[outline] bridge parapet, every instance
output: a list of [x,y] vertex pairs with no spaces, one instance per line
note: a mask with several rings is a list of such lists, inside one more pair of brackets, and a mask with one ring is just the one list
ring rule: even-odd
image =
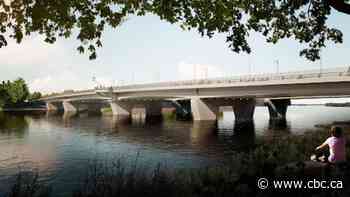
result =
[[[301,71],[293,72],[277,73],[256,74],[237,76],[229,77],[225,77],[206,79],[187,80],[152,83],[143,84],[139,84],[119,86],[113,87],[114,90],[131,90],[136,89],[159,88],[189,86],[213,85],[228,84],[236,84],[253,82],[267,82],[269,81],[278,83],[278,81],[298,80],[315,79],[339,78],[344,77],[350,77],[350,67],[339,67],[339,68]],[[110,91],[110,87],[100,87],[97,89],[101,90]]]
[[43,97],[41,100],[51,100],[93,95],[97,95],[107,97],[111,97],[110,93],[116,93],[146,91],[180,89],[182,88],[187,89],[206,88],[210,87],[213,88],[218,87],[245,86],[252,85],[256,86],[263,85],[276,85],[294,83],[310,83],[333,82],[345,81],[350,82],[350,67],[339,67],[339,68],[316,70],[310,70],[293,72],[277,73],[257,74],[237,76],[206,79],[175,81],[152,83],[128,85],[112,87],[105,87],[99,86],[94,89],[75,91],[68,91]]
[[46,100],[50,100],[59,98],[74,97],[80,96],[83,95],[91,94],[95,94],[95,89],[89,89],[85,90],[66,90],[60,93],[53,93],[43,96],[40,100],[44,101]]

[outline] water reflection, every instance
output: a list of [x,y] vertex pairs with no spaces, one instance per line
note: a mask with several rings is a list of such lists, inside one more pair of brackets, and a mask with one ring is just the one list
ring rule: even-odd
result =
[[284,118],[282,119],[270,119],[269,122],[269,129],[272,130],[290,130],[290,128],[288,124],[286,119]]
[[64,112],[63,117],[62,115],[63,119],[63,120],[65,127],[70,127],[72,123],[73,119],[78,117],[78,113],[74,112]]
[[50,117],[59,115],[60,112],[56,110],[51,110],[53,111],[47,111],[46,113],[46,117],[49,118]]
[[[45,120],[45,113],[19,113],[15,113],[0,113],[0,176],[0,182],[7,179],[19,170],[25,170],[23,171],[34,169],[40,173],[46,178],[52,176],[52,170],[56,168],[56,153],[57,153],[55,144],[47,140],[47,133],[40,129],[36,129],[43,127],[42,121]],[[0,184],[0,191],[2,186],[7,186]],[[34,128],[33,125],[37,125]]]
[[242,149],[249,149],[254,147],[256,139],[255,125],[253,121],[250,121],[246,122],[235,122],[234,128],[233,131],[232,142],[237,148]]
[[190,131],[191,141],[192,144],[198,144],[201,146],[207,146],[217,139],[217,121],[194,121],[192,125],[192,127]]
[[285,135],[288,135],[292,133],[291,126],[290,128],[290,123],[285,119],[273,119],[275,120],[270,119],[269,122],[268,128],[265,132],[265,136],[272,137],[277,137]]
[[[147,122],[149,125],[150,121],[146,121],[146,116],[145,113],[139,113],[137,114],[132,114],[131,119],[129,122],[131,122],[132,125],[140,126],[144,126],[146,123]],[[124,123],[127,123],[127,121],[124,121]]]
[[[281,135],[301,134],[308,129],[312,129],[315,124],[324,124],[336,121],[346,121],[350,115],[350,108],[302,107],[292,107],[287,114],[287,121],[278,122],[270,121],[266,108],[258,107],[255,116],[255,121],[242,124],[238,124],[234,122],[233,112],[225,112],[218,122],[213,121],[205,122],[177,121],[170,119],[153,124],[140,117],[134,119],[112,116],[95,116],[83,114],[61,113],[49,113],[43,116],[39,115],[8,114],[0,113],[0,175],[15,173],[19,165],[34,166],[44,172],[43,177],[50,181],[60,192],[70,190],[81,176],[88,161],[108,155],[115,158],[122,156],[129,156],[129,160],[135,161],[134,156],[138,153],[140,164],[145,165],[155,165],[161,162],[166,162],[170,168],[193,168],[223,163],[231,158],[232,152],[248,150],[254,147],[256,143],[265,140],[267,136],[272,136],[277,138]],[[2,181],[2,176],[0,176],[0,188]]]
[[20,137],[24,137],[23,136],[28,127],[28,121],[23,114],[14,113],[8,113],[0,112],[0,133],[16,134],[16,136]]

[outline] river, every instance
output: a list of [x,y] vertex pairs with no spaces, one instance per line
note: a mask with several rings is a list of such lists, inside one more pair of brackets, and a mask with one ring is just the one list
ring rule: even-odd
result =
[[54,196],[64,196],[75,188],[85,175],[86,169],[93,160],[100,159],[113,159],[120,158],[129,163],[136,163],[146,168],[150,168],[160,163],[170,169],[181,168],[196,168],[222,164],[229,158],[233,151],[247,149],[255,144],[259,140],[271,137],[277,137],[281,135],[301,135],[306,131],[316,131],[315,124],[329,124],[335,121],[350,121],[350,108],[317,106],[292,106],[288,108],[286,124],[273,125],[269,120],[268,112],[266,107],[257,107],[255,112],[254,123],[243,128],[235,125],[233,112],[225,111],[216,124],[212,122],[196,123],[183,121],[165,120],[156,124],[146,124],[141,120],[135,120],[130,124],[118,124],[113,117],[103,116],[89,116],[85,114],[71,117],[59,115],[41,114],[0,114],[0,194],[6,190],[14,174],[21,170],[34,169],[38,171],[43,182],[53,185]]

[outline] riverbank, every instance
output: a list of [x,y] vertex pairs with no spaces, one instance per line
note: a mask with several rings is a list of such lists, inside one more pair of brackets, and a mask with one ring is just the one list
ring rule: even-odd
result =
[[350,103],[348,102],[344,103],[326,103],[325,106],[332,107],[350,107]]
[[0,109],[0,111],[7,112],[44,112],[48,111],[44,108],[3,108],[5,109]]
[[46,104],[44,102],[40,102],[36,101],[38,102],[25,102],[12,105],[6,105],[1,108],[0,107],[0,111],[7,112],[33,112],[38,111],[43,112],[47,110],[46,108]]

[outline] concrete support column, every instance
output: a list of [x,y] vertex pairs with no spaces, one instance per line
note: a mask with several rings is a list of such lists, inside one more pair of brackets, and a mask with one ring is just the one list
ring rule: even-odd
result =
[[145,104],[146,116],[161,116],[162,114],[162,105],[161,101],[150,101],[152,102],[148,102]]
[[266,99],[265,102],[265,104],[268,108],[270,116],[270,120],[281,120],[286,119],[286,114],[288,106],[291,105],[291,100],[289,99],[279,99],[274,100]]
[[155,121],[156,122],[161,120],[162,118],[162,102],[160,101],[146,101],[146,103],[144,104],[146,116],[146,122],[151,122]]
[[191,98],[191,110],[192,112],[193,120],[198,121],[202,121],[215,120],[217,119],[217,115],[219,111],[219,107],[209,102],[204,99],[202,99],[194,97],[195,98]]
[[77,109],[71,102],[67,101],[63,101],[62,105],[63,104],[64,113],[65,112],[77,112]]
[[131,115],[132,105],[129,104],[129,103],[121,101],[113,101],[110,103],[112,111],[114,116],[129,116]]
[[235,99],[233,102],[233,107],[235,118],[235,122],[238,123],[250,122],[253,121],[254,112],[255,110],[256,100],[253,98],[243,98],[241,99]]
[[58,109],[59,108],[50,102],[46,102],[46,107],[47,111],[57,111]]

